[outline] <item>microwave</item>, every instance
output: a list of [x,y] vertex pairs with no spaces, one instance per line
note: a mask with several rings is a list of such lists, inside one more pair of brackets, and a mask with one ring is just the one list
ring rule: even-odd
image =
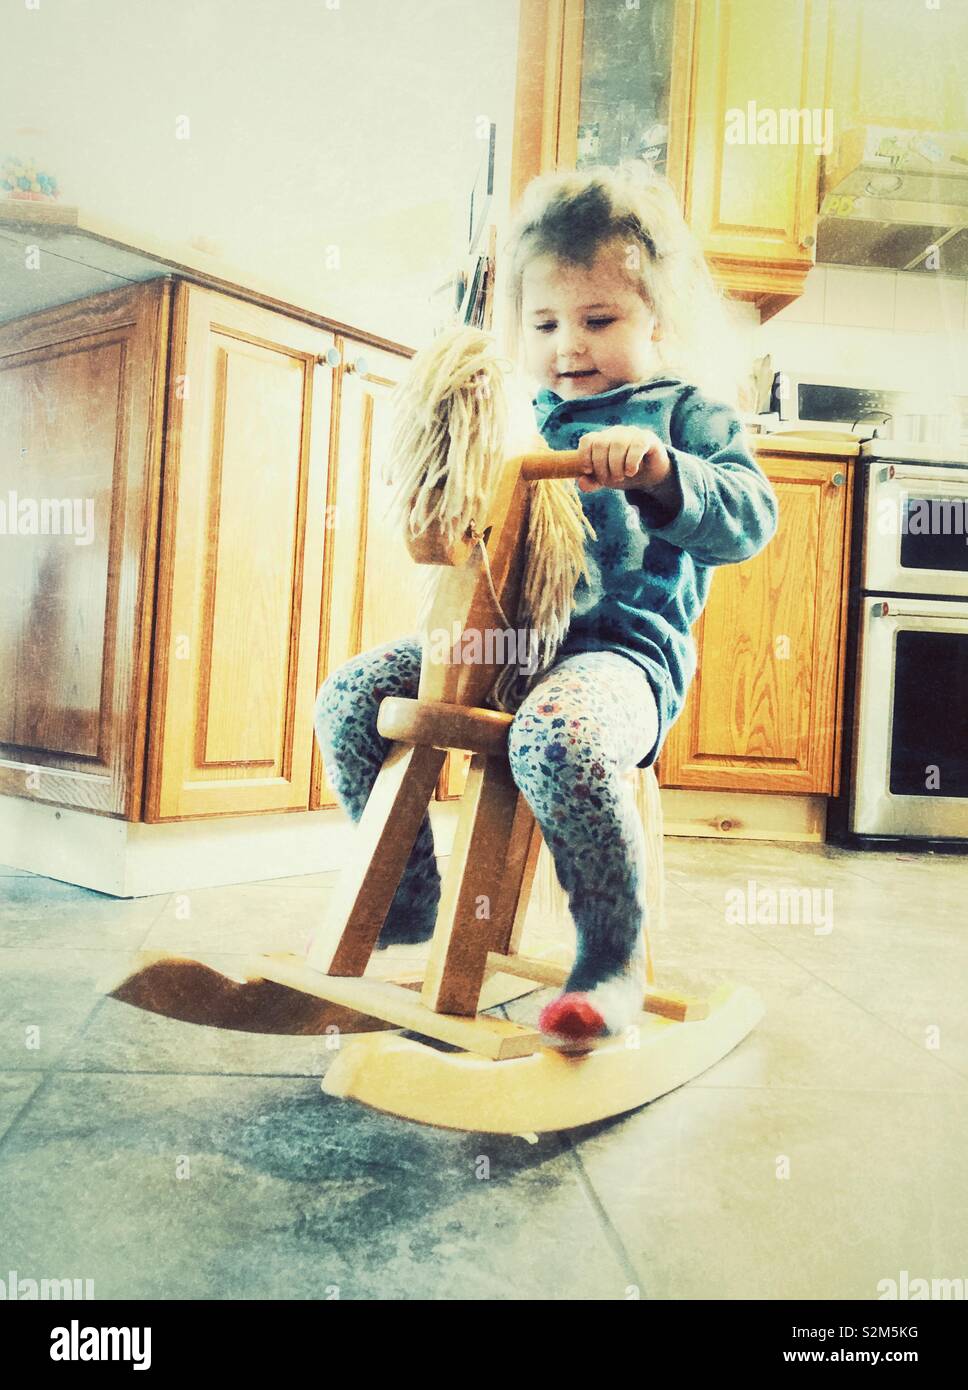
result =
[[[937,398],[927,400],[924,393],[887,389],[853,375],[814,373],[792,373],[780,371],[775,374],[771,396],[771,409],[778,414],[784,432],[813,431],[832,431],[860,438],[891,438],[898,436],[898,425],[911,417],[939,410]],[[963,438],[968,428],[968,398],[948,398],[942,403],[951,416],[953,440]]]

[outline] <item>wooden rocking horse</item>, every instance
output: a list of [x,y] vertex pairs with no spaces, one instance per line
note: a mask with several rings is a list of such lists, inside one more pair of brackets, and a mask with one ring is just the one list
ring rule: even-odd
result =
[[[259,955],[234,979],[197,960],[153,957],[109,992],[116,998],[185,1021],[265,1033],[340,1033],[340,1047],[322,1082],[322,1090],[418,1122],[462,1130],[527,1135],[577,1126],[632,1110],[697,1076],[734,1048],[762,1018],[763,1006],[752,989],[726,983],[705,999],[687,999],[656,989],[651,953],[641,1016],[622,1034],[571,1054],[531,1027],[483,1012],[497,1003],[544,986],[562,987],[570,971],[566,960],[524,955],[519,950],[541,844],[540,830],[510,774],[506,740],[513,715],[482,706],[501,668],[492,662],[433,662],[425,645],[417,698],[383,698],[376,727],[392,744],[355,830],[355,856],[338,878],[324,924],[305,959],[294,955]],[[531,483],[537,479],[579,477],[578,453],[522,453],[505,462],[483,521],[451,541],[434,526],[406,543],[417,564],[445,566],[430,613],[430,628],[481,632],[504,630],[503,613],[513,612],[520,589]],[[473,754],[426,965],[415,977],[402,974],[393,949],[371,956],[450,748]],[[649,769],[629,775],[645,778],[660,850],[653,872],[661,887],[661,815],[654,773]]]

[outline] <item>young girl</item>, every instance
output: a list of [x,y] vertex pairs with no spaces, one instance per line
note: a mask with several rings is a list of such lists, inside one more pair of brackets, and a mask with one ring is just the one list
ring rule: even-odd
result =
[[[509,247],[509,286],[528,371],[540,385],[533,403],[542,437],[553,450],[579,449],[586,473],[577,484],[596,538],[586,543],[587,573],[575,589],[570,629],[553,665],[535,680],[508,730],[511,773],[540,825],[575,922],[578,950],[566,987],[541,1013],[540,1028],[550,1039],[580,1044],[621,1030],[638,1014],[645,987],[645,843],[632,792],[623,772],[653,765],[682,706],[697,663],[690,631],[707,599],[714,566],[746,560],[762,549],[777,529],[777,503],[770,484],[751,456],[735,409],[698,389],[703,353],[722,354],[724,315],[698,246],[687,230],[669,186],[633,166],[545,175],[528,185]],[[345,810],[357,821],[390,745],[375,730],[379,703],[386,695],[416,696],[421,660],[420,639],[412,636],[355,657],[328,677],[317,698],[315,727],[328,777]],[[441,888],[430,824],[426,816],[378,943],[426,940],[433,930]]]

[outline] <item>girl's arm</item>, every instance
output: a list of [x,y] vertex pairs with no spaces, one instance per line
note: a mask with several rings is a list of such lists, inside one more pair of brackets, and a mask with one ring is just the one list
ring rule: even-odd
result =
[[738,414],[726,404],[709,400],[693,387],[682,393],[672,412],[669,424],[670,444],[666,447],[672,473],[653,491],[625,490],[640,512],[649,533],[683,549],[703,564],[716,565],[740,562],[757,554],[775,534],[779,508],[772,486],[751,455]]

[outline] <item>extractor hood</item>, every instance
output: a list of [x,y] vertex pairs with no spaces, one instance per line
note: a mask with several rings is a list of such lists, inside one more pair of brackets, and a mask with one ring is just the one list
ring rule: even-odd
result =
[[945,275],[968,277],[968,133],[930,132],[866,124],[847,129],[840,136],[833,155],[825,159],[817,243],[817,262],[913,271],[931,271]]

